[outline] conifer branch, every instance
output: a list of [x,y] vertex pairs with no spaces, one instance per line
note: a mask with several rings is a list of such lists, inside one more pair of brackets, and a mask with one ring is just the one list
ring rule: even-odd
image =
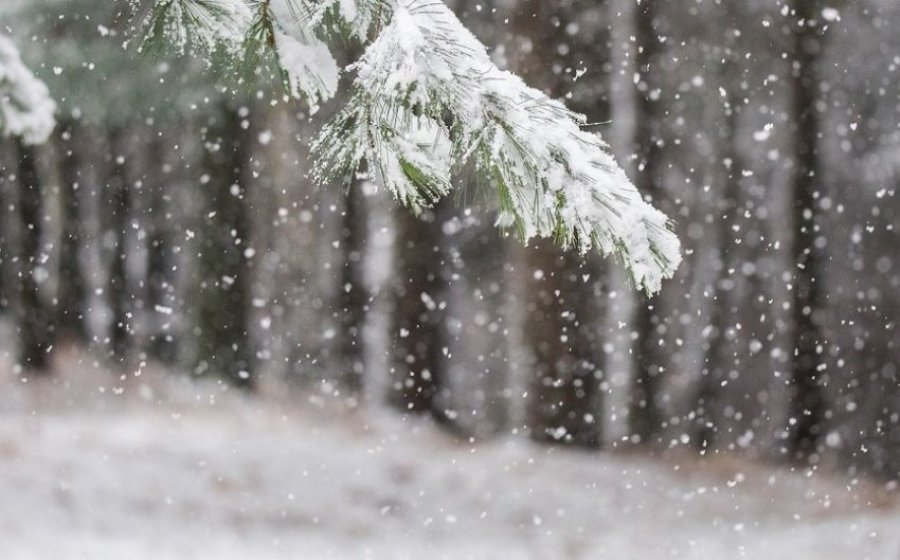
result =
[[47,86],[32,73],[23,63],[18,50],[6,36],[0,35],[0,135],[18,137],[28,144],[40,144],[46,141],[55,127],[55,118],[56,104],[51,97]]
[[499,208],[498,226],[515,228],[524,240],[542,236],[584,253],[592,249],[619,257],[637,286],[651,293],[659,290],[663,279],[672,277],[680,261],[680,245],[666,216],[645,202],[613,158],[600,135],[586,130],[586,119],[525,84],[520,78],[495,66],[482,43],[471,34],[441,0],[158,0],[146,27],[149,38],[160,32],[181,49],[192,41],[208,54],[213,44],[245,45],[239,58],[254,65],[266,51],[270,51],[291,94],[306,99],[313,108],[336,93],[340,72],[327,46],[336,33],[359,41],[365,47],[359,59],[344,70],[355,75],[348,103],[312,144],[316,159],[314,175],[320,182],[350,181],[360,167],[366,167],[378,183],[388,189],[400,203],[419,213],[451,192],[451,173],[472,162],[492,189]]

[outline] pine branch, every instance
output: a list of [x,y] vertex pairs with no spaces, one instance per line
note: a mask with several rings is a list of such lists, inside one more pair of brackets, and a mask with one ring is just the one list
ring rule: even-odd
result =
[[646,203],[611,156],[600,135],[583,130],[585,118],[523,83],[521,79],[494,66],[483,46],[440,0],[158,0],[148,27],[150,38],[159,32],[183,48],[193,37],[207,53],[215,43],[230,45],[243,36],[243,58],[251,63],[269,52],[292,94],[306,99],[313,108],[335,94],[340,72],[327,46],[337,35],[354,38],[366,46],[361,57],[347,70],[356,73],[348,103],[312,145],[317,158],[314,175],[320,182],[347,181],[363,166],[403,204],[418,213],[450,192],[452,171],[472,162],[493,188],[500,211],[498,226],[515,228],[525,242],[534,237],[554,238],[561,246],[618,256],[637,286],[655,293],[664,279],[672,276],[680,261],[680,246],[665,215]]
[[[500,212],[498,226],[514,225],[524,241],[534,237],[554,238],[559,244],[585,252],[593,248],[605,255],[618,255],[636,284],[651,293],[658,290],[663,279],[671,276],[680,260],[679,245],[665,216],[646,203],[611,156],[600,136],[581,129],[586,120],[493,64],[483,47],[440,0],[399,0],[394,4],[390,22],[351,69],[356,70],[355,93],[349,104],[355,114],[366,115],[369,120],[347,120],[327,129],[315,146],[318,152],[347,138],[365,137],[370,123],[391,123],[395,113],[402,110],[426,118],[450,140],[451,166],[458,168],[472,159],[485,178],[495,186]],[[381,165],[388,173],[380,178],[400,200],[418,210],[433,199],[434,191],[424,190],[398,167]],[[443,145],[436,143],[430,153],[428,144],[416,144],[420,160],[444,161]],[[446,168],[439,166],[421,170],[434,182]],[[390,156],[370,149],[361,156],[371,165],[374,159]],[[342,154],[356,157],[337,167],[352,167],[360,162],[360,151]],[[388,151],[402,156],[403,145],[391,145]],[[419,187],[418,197],[409,191]],[[341,154],[331,150],[329,157]]]
[[139,48],[141,52],[159,53],[173,46],[181,55],[192,47],[207,55],[211,54],[221,45],[231,52],[238,48],[251,20],[251,11],[245,0],[156,0],[142,25],[144,37]]
[[41,144],[47,140],[55,127],[55,117],[56,105],[51,97],[47,86],[32,73],[22,62],[19,52],[10,40],[0,34],[0,135],[19,137],[27,144]]
[[417,213],[431,206],[451,191],[451,146],[447,132],[440,122],[398,104],[383,104],[363,91],[358,91],[345,110],[332,122],[328,124],[313,145],[317,158],[314,175],[319,183],[341,182],[349,184],[358,168],[366,165],[378,184],[387,188],[398,201]]

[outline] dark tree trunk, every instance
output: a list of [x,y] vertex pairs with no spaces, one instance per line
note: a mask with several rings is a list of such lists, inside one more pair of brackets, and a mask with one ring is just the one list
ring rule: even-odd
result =
[[[713,216],[717,221],[715,230],[717,266],[708,318],[710,329],[704,358],[705,362],[695,396],[696,415],[691,441],[700,452],[712,449],[717,442],[721,387],[734,360],[728,353],[728,341],[726,335],[732,318],[731,291],[728,286],[735,264],[733,227],[737,224],[739,206],[741,202],[741,183],[743,160],[739,152],[737,134],[740,98],[732,93],[730,84],[738,83],[741,73],[740,61],[736,60],[741,52],[734,43],[735,36],[729,31],[726,44],[728,53],[733,54],[724,60],[721,76],[726,96],[724,123],[720,130],[718,140],[723,149],[716,152],[716,159],[727,167],[721,179],[723,186],[721,195],[717,200]],[[731,21],[728,7],[723,7],[724,15]]]
[[[656,15],[653,1],[645,1],[635,7],[636,64],[639,77],[635,99],[635,152],[638,156],[636,185],[641,193],[652,198],[655,204],[664,206],[663,176],[664,167],[661,124],[663,120],[662,110],[653,94],[659,81],[654,77],[662,71],[657,66],[661,59],[662,49],[656,26]],[[642,443],[648,443],[656,439],[664,420],[659,396],[662,375],[667,369],[667,353],[661,343],[665,330],[660,297],[651,298],[641,293],[636,302],[633,325],[637,338],[633,349],[635,370],[629,405],[629,427],[632,436]]]
[[[729,366],[728,343],[726,336],[731,318],[730,291],[726,288],[734,260],[732,253],[732,226],[736,223],[740,192],[740,170],[733,138],[729,137],[721,140],[731,145],[728,155],[724,158],[733,162],[724,181],[725,186],[723,196],[718,202],[715,216],[719,221],[715,230],[718,244],[716,278],[714,283],[708,318],[710,329],[705,356],[705,364],[702,370],[695,400],[696,411],[695,428],[692,440],[699,451],[712,448],[716,443],[718,411],[720,387],[726,378]],[[729,115],[727,128],[729,136],[734,130],[734,117]]]
[[154,141],[152,148],[151,169],[146,186],[150,189],[147,223],[148,236],[147,241],[147,306],[152,322],[148,348],[150,355],[166,364],[174,364],[178,356],[178,348],[170,328],[171,317],[175,309],[175,261],[172,244],[173,240],[169,225],[172,219],[170,200],[166,186],[169,180],[163,173],[165,162],[160,141]]
[[[528,305],[524,338],[533,358],[526,414],[531,437],[540,441],[566,443],[593,448],[602,445],[603,409],[601,387],[604,357],[599,338],[600,322],[597,318],[603,314],[602,291],[605,270],[595,262],[596,256],[561,249],[550,240],[535,240],[526,251],[524,275],[528,278]],[[597,55],[597,44],[608,46],[609,29],[587,26],[576,37],[566,33],[567,25],[579,23],[579,18],[587,12],[605,8],[602,2],[593,3],[590,7],[533,0],[525,3],[512,17],[512,24],[524,44],[540,45],[540,50],[533,52],[521,47],[512,49],[519,57],[513,64],[535,86],[557,99],[573,91],[573,108],[584,112],[592,123],[605,121],[609,114],[608,98],[601,95],[609,89],[608,76],[604,75],[604,59]],[[585,82],[576,83],[571,74],[560,73],[553,68],[576,68],[586,64],[591,66]],[[582,97],[580,91],[590,92]]]
[[125,168],[128,137],[124,132],[117,130],[110,135],[111,162],[110,175],[107,179],[105,201],[107,216],[105,242],[111,252],[107,292],[111,315],[109,352],[113,361],[127,368],[132,348],[133,328],[133,303],[129,288],[127,269],[128,253],[127,241],[131,206],[131,189]]
[[364,276],[364,255],[368,224],[365,197],[360,183],[355,181],[346,194],[343,220],[342,243],[344,254],[339,298],[340,330],[338,357],[340,370],[338,374],[341,382],[352,391],[356,392],[362,389],[364,369],[364,328],[370,300]]
[[18,361],[24,372],[47,371],[49,364],[49,353],[53,344],[54,332],[50,311],[41,293],[40,285],[48,272],[42,267],[44,252],[41,244],[43,231],[44,207],[42,187],[37,167],[35,148],[16,140],[18,160],[18,195],[17,199],[19,228],[18,275],[16,310],[16,329],[18,341]]
[[14,201],[17,188],[13,179],[15,175],[11,152],[8,148],[13,144],[8,140],[0,138],[0,313],[9,311],[14,297],[15,287],[18,281],[16,277],[14,262],[14,231],[12,222],[16,221],[13,214],[15,207]]
[[533,357],[533,370],[527,414],[530,436],[538,441],[566,443],[594,449],[602,444],[602,352],[592,302],[597,302],[601,295],[594,287],[598,276],[598,268],[584,263],[584,258],[576,253],[560,251],[552,241],[542,240],[529,247],[527,261],[529,269],[522,272],[529,278],[528,292],[531,296],[527,310],[525,338]]
[[245,168],[249,161],[251,136],[244,120],[236,111],[223,108],[207,128],[205,137],[206,147],[204,168],[209,177],[208,183],[198,186],[205,198],[199,259],[199,291],[197,305],[197,371],[201,373],[208,371],[222,376],[236,386],[249,389],[254,385],[254,353],[250,343],[249,326],[251,269],[249,264],[250,254],[246,252],[250,245]]
[[401,411],[420,413],[432,412],[440,419],[443,415],[437,397],[440,389],[444,366],[442,354],[442,310],[438,308],[444,281],[440,275],[443,266],[441,250],[440,227],[433,212],[426,213],[422,218],[415,217],[406,209],[398,208],[396,212],[398,228],[395,259],[396,267],[394,323],[392,335],[394,356],[388,402]]
[[81,167],[84,163],[79,152],[79,142],[83,141],[76,124],[67,123],[63,131],[59,150],[61,159],[60,166],[61,179],[62,235],[60,250],[59,273],[60,279],[57,296],[57,309],[58,337],[85,342],[88,338],[85,320],[85,308],[87,301],[87,289],[81,266],[81,251],[84,235],[83,218],[81,214],[81,198],[84,187],[81,175]]
[[794,157],[793,176],[791,180],[794,234],[793,253],[794,262],[792,315],[793,321],[792,397],[790,403],[789,450],[795,459],[804,459],[816,452],[824,430],[825,398],[823,386],[824,380],[819,368],[822,358],[817,348],[822,342],[820,321],[826,304],[821,287],[825,258],[823,246],[817,246],[816,239],[821,236],[817,220],[817,201],[820,185],[820,164],[817,148],[820,125],[816,107],[819,96],[818,58],[822,48],[821,26],[813,27],[810,23],[818,18],[823,4],[815,0],[795,0],[792,5],[796,11],[796,18],[805,24],[794,31],[791,112],[794,124]]

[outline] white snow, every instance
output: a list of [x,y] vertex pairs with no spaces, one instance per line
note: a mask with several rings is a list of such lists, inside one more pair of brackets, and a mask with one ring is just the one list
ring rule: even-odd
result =
[[280,62],[287,72],[290,79],[291,92],[294,97],[307,99],[311,105],[311,112],[315,112],[318,107],[317,103],[331,98],[337,91],[339,76],[339,69],[327,46],[319,41],[304,42],[283,32],[276,32],[276,43]]
[[[442,162],[432,168],[419,169],[436,181],[449,177],[449,168],[473,161],[493,183],[500,210],[498,225],[516,225],[525,240],[535,237],[553,238],[584,253],[592,249],[620,257],[636,286],[655,293],[664,279],[673,275],[681,259],[679,242],[673,233],[667,217],[644,201],[597,133],[584,129],[587,120],[494,64],[482,43],[472,35],[443,2],[394,1],[391,20],[351,68],[356,70],[355,93],[349,104],[351,110],[326,128],[317,145],[327,168],[334,158],[353,168],[362,158],[379,168],[379,178],[401,201],[417,209],[421,202],[408,194],[422,189],[403,166],[384,164],[414,153],[418,161]],[[413,119],[399,107],[415,106],[424,116]],[[441,123],[446,113],[452,115],[453,130]],[[412,141],[404,145],[392,138],[405,135]],[[421,143],[422,130],[434,141]],[[448,186],[442,183],[436,190],[442,196]],[[384,139],[379,131],[390,130],[391,135]],[[340,149],[349,142],[356,149]]]
[[826,7],[822,9],[822,16],[826,21],[831,22],[838,22],[841,20],[840,13],[838,10],[832,7]]
[[586,453],[535,445],[514,437],[481,443],[458,443],[422,419],[403,421],[389,412],[341,412],[338,402],[276,385],[257,400],[222,392],[218,385],[183,383],[150,367],[124,380],[65,352],[61,379],[19,381],[5,361],[0,368],[0,559],[17,560],[57,558],[185,560],[364,558],[387,559],[623,559],[668,558],[720,560],[730,558],[777,560],[896,559],[900,549],[900,514],[895,493],[878,484],[788,472],[722,457],[703,462],[678,453],[654,459],[627,452]]
[[20,136],[25,143],[38,144],[45,142],[55,127],[55,118],[56,104],[50,96],[47,86],[41,81],[23,64],[18,49],[6,36],[0,35],[0,132],[5,136]]
[[341,180],[349,182],[364,162],[376,181],[417,214],[450,193],[452,171],[472,163],[495,191],[492,198],[498,207],[498,226],[515,228],[526,243],[532,237],[552,238],[561,245],[585,253],[593,249],[621,260],[636,287],[652,293],[659,291],[663,280],[673,276],[681,260],[680,243],[667,216],[646,202],[613,157],[599,133],[589,129],[586,118],[495,65],[483,45],[442,1],[390,0],[382,3],[357,0],[326,0],[312,2],[225,0],[220,2],[160,2],[158,20],[151,18],[145,27],[163,30],[163,35],[183,49],[193,35],[204,53],[214,53],[214,46],[223,42],[239,60],[242,35],[252,28],[254,9],[274,32],[264,43],[273,43],[293,96],[307,99],[312,113],[338,90],[341,71],[330,51],[336,27],[345,27],[365,45],[363,53],[348,69],[357,73],[347,105],[314,141],[315,177],[322,185]]
[[293,10],[287,0],[277,0],[269,5],[276,25],[275,36],[276,48],[280,65],[288,74],[291,93],[294,97],[306,99],[310,106],[310,111],[314,113],[318,110],[319,104],[332,98],[337,92],[340,75],[340,69],[327,45],[318,39],[306,20],[293,15]]

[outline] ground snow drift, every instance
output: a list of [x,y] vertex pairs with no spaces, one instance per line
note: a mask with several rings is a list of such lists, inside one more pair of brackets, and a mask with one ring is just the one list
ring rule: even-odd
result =
[[478,444],[457,443],[424,420],[402,420],[390,414],[361,411],[337,414],[332,406],[298,395],[247,400],[212,385],[175,384],[161,375],[122,380],[106,374],[65,372],[59,380],[21,382],[7,369],[0,369],[0,559],[175,559],[247,560],[340,558],[557,559],[757,558],[803,560],[900,558],[900,511],[886,486],[790,473],[718,458],[701,464],[688,456],[655,460],[619,453],[589,454],[539,446],[515,438]]

